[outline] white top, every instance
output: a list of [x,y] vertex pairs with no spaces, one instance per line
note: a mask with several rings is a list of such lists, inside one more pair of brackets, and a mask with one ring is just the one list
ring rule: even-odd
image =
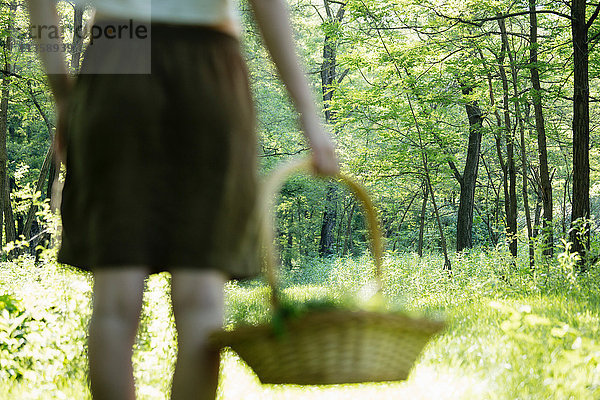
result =
[[103,15],[121,18],[180,24],[214,25],[239,20],[239,16],[232,0],[75,0],[81,4],[87,4]]

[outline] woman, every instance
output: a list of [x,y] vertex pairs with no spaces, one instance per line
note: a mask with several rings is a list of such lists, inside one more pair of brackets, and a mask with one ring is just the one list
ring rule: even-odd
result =
[[[94,272],[93,316],[90,323],[88,348],[91,390],[94,399],[135,399],[131,358],[133,344],[138,324],[145,280],[149,274],[168,270],[172,276],[172,301],[178,335],[178,357],[172,385],[172,399],[214,399],[217,385],[218,353],[207,345],[207,334],[223,325],[223,285],[229,277],[245,278],[257,275],[256,160],[252,105],[238,40],[239,24],[229,0],[175,0],[163,1],[119,0],[95,0],[90,3],[96,10],[96,27],[76,83],[68,76],[63,53],[44,51],[41,55],[57,105],[58,119],[55,147],[57,159],[66,163],[67,172],[61,209],[63,220],[63,240],[58,260]],[[249,0],[266,45],[300,116],[300,124],[313,152],[313,163],[316,174],[334,175],[338,170],[333,144],[323,128],[295,52],[286,9],[281,0]],[[35,26],[59,26],[54,0],[29,0],[31,23]],[[42,33],[37,39],[40,46],[63,45],[60,39]],[[114,41],[115,36],[134,31],[141,34],[133,40]],[[131,24],[121,32],[114,27]]]

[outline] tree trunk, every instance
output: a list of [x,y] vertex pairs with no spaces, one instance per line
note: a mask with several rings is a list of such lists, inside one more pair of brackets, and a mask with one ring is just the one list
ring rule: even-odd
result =
[[589,172],[589,90],[588,67],[588,26],[586,20],[586,0],[573,0],[571,6],[571,23],[574,52],[573,57],[574,70],[573,77],[574,84],[573,105],[573,184],[571,224],[570,240],[573,244],[571,250],[579,253],[581,257],[579,265],[580,271],[586,271],[585,259],[590,237],[587,221],[590,217],[589,190],[590,185]]
[[534,222],[533,237],[537,237],[539,233],[538,231],[539,227],[542,209],[542,201],[541,196],[538,195],[536,199],[536,205],[534,213]]
[[515,258],[517,255],[517,250],[518,246],[517,239],[517,207],[516,184],[516,171],[513,152],[514,147],[512,134],[507,140],[507,159],[509,175],[509,199],[507,219],[507,234],[509,241],[509,248],[511,253]]
[[421,133],[420,127],[414,113],[414,109],[412,109],[412,104],[409,102],[415,123],[417,124],[417,129],[422,160],[425,176],[427,186],[431,194],[431,199],[440,235],[440,240],[442,248],[443,253],[445,260],[443,268],[448,271],[448,272],[451,277],[451,263],[448,254],[445,237],[438,210],[430,177],[428,165],[428,158],[424,148]]
[[351,200],[352,204],[348,217],[347,223],[344,243],[342,255],[346,255],[349,250],[352,254],[353,250],[352,229],[352,221],[356,206],[356,202],[353,200]]
[[6,243],[14,242],[17,238],[14,216],[11,203],[11,195],[10,197],[11,189],[10,180],[7,175],[4,184],[4,197],[5,201],[4,205],[5,227]]
[[[324,103],[324,112],[326,124],[331,124],[334,117],[331,112],[330,107],[330,102],[332,98],[335,85],[339,80],[336,73],[336,51],[338,43],[336,38],[326,34],[323,47],[323,60],[321,72],[322,86],[321,85]],[[326,210],[323,216],[323,220],[321,230],[321,237],[319,247],[319,252],[320,256],[333,254],[333,233],[336,217],[336,205],[329,202],[336,200],[337,187],[329,183],[326,198]],[[345,4],[341,4],[338,9],[337,14],[332,12],[330,0],[324,0],[324,4],[327,14],[329,23],[340,23],[345,13]]]
[[[463,173],[459,180],[461,190],[459,204],[457,220],[457,238],[456,251],[459,252],[466,248],[472,248],[472,229],[475,189],[478,172],[479,158],[481,145],[483,117],[481,110],[478,105],[477,101],[470,101],[465,104],[466,111],[469,122],[469,136],[466,160]],[[472,92],[472,87],[464,85],[462,85],[462,93],[466,96]]]
[[321,229],[321,233],[319,247],[319,256],[328,256],[334,253],[333,244],[334,242],[333,233],[335,225],[336,216],[336,206],[335,206],[337,190],[335,183],[328,183],[325,205],[326,209],[323,215],[323,219]]
[[521,120],[520,125],[521,154],[522,180],[522,186],[523,206],[525,210],[527,229],[527,239],[529,251],[530,268],[533,270],[535,266],[535,254],[533,240],[533,236],[531,216],[530,211],[528,197],[527,172],[526,146],[525,141],[524,127]]
[[[4,74],[1,85],[0,104],[0,247],[2,244],[2,229],[4,222],[7,232],[11,232],[10,226],[14,231],[14,221],[10,201],[8,182],[8,165],[7,142],[8,114],[8,106],[10,94],[10,82],[11,78],[9,74]],[[8,17],[6,44],[3,53],[5,57],[4,64],[4,70],[8,72],[12,71],[12,66],[10,58],[12,51],[12,36],[14,16],[16,11],[16,3],[12,0],[9,4],[9,13]],[[6,242],[14,240],[7,235]]]
[[[52,189],[55,178],[57,173],[56,170],[55,163],[51,162],[49,167],[47,183],[46,190],[46,198],[48,199],[52,199]],[[52,156],[54,159],[54,152],[53,150]]]
[[480,156],[482,163],[487,175],[488,180],[488,184],[493,190],[494,195],[493,208],[493,222],[491,221],[492,217],[488,217],[488,232],[494,247],[497,243],[499,238],[495,228],[499,225],[500,216],[500,191],[496,187],[493,180],[490,170],[487,165],[483,153]]
[[[508,50],[503,42],[500,56],[498,59],[499,69],[503,90],[504,128],[506,143],[506,163],[508,175],[508,190],[505,189],[505,202],[507,237],[510,251],[514,258],[517,256],[517,216],[516,181],[516,171],[514,159],[514,151],[513,136],[510,109],[508,81],[504,64],[505,56]],[[498,20],[499,26],[504,24],[503,18]]]
[[[322,91],[323,95],[325,119],[328,124],[334,119],[330,109],[330,104],[335,88],[335,84],[338,83],[338,77],[336,71],[336,58],[338,42],[336,38],[326,34],[323,47],[323,62],[321,68]],[[339,3],[340,5],[335,15],[331,7],[332,0],[324,0],[324,4],[327,15],[327,23],[332,24],[340,24],[345,14],[345,4]]]
[[[48,150],[37,181],[35,189],[35,192],[42,192],[43,186],[47,176],[49,175],[45,192],[45,198],[50,199],[52,198],[52,186],[54,179],[54,166],[53,129],[50,121],[37,99],[33,90],[31,87],[30,82],[27,82],[27,86],[30,97],[38,112],[44,121],[50,141],[50,146]],[[31,230],[35,217],[36,205],[32,202],[27,213],[27,217],[23,231],[21,233],[25,238],[30,239],[31,237]]]
[[[530,268],[533,270],[535,263],[534,247],[532,239],[532,225],[528,199],[527,170],[526,148],[525,137],[525,129],[523,119],[521,113],[521,103],[519,99],[518,80],[518,74],[514,57],[510,47],[505,22],[502,18],[499,22],[503,46],[509,58],[515,109],[515,115],[520,134],[521,150],[522,187],[523,206],[526,218],[527,238],[529,253]],[[516,191],[515,193],[515,212],[516,210]]]
[[292,228],[294,225],[294,217],[293,212],[290,212],[290,216],[288,222],[289,223],[288,228],[286,242],[286,248],[282,249],[283,257],[282,263],[285,268],[291,269],[292,265],[293,243],[293,232]]
[[[6,143],[7,135],[8,98],[10,94],[9,89],[9,84],[10,78],[8,75],[4,75],[2,82],[1,96],[0,101],[0,247],[2,243],[4,211],[4,206],[7,201],[4,188],[7,175],[7,167],[8,159]],[[5,63],[5,69],[8,64],[9,63]]]
[[[35,192],[41,192],[47,175],[51,166],[53,157],[53,150],[51,146],[47,152],[47,153],[43,164],[39,174],[37,184],[36,182]],[[29,208],[24,228],[22,234],[25,238],[30,239],[32,225],[35,217],[36,206],[32,203]]]
[[420,218],[419,236],[418,243],[417,253],[421,258],[423,251],[423,242],[424,234],[425,220],[427,208],[427,204],[429,189],[427,183],[428,182],[424,182],[423,193],[423,199]]
[[542,105],[541,87],[539,74],[537,50],[538,46],[537,39],[537,17],[535,0],[530,0],[529,4],[530,16],[530,53],[529,68],[531,77],[532,89],[531,93],[534,107],[540,169],[540,189],[542,197],[543,209],[544,254],[552,258],[553,253],[553,197],[548,165],[545,126]]
[[440,234],[440,240],[444,257],[445,258],[444,265],[444,269],[451,273],[451,263],[448,254],[445,237],[442,226],[438,208],[436,204],[433,190],[429,176],[429,172],[426,172],[427,178],[427,182],[431,195],[432,204],[436,218],[437,223]]
[[[495,145],[500,166],[502,173],[502,182],[504,198],[504,205],[506,220],[507,241],[511,247],[510,234],[511,226],[514,226],[514,232],[516,232],[516,176],[514,176],[514,185],[512,185],[513,190],[510,189],[509,180],[510,170],[509,165],[512,164],[512,170],[514,175],[514,166],[512,140],[509,134],[506,134],[507,130],[506,126],[503,127],[503,122],[498,110],[494,110],[497,125],[499,132],[495,132]],[[503,44],[501,54],[498,60],[499,68],[503,86],[505,110],[505,126],[507,120],[510,127],[510,115],[507,109],[508,101],[508,85],[505,70],[503,65],[504,53],[504,46]],[[487,72],[487,77],[489,89],[490,103],[493,109],[495,102],[491,73]],[[510,151],[510,158],[507,153],[507,159],[505,162],[502,151],[502,138],[501,131],[506,131],[504,136],[507,141],[506,149]],[[515,204],[515,210],[514,215],[511,211],[512,198],[514,198]],[[516,241],[514,248],[510,247],[511,253],[516,256]],[[485,60],[482,53],[480,53],[481,60]],[[515,194],[511,197],[511,192]]]
[[569,194],[569,183],[571,176],[568,172],[565,181],[563,191],[562,217],[562,236],[566,238],[567,234],[567,206],[568,200],[570,203]]
[[342,242],[343,238],[343,229],[344,219],[346,216],[347,209],[349,208],[349,202],[348,205],[343,205],[337,214],[337,220],[335,232],[335,243],[334,247],[338,253],[343,246]]

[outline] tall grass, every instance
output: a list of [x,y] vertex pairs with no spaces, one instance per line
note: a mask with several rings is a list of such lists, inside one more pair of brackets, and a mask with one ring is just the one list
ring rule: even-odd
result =
[[[389,254],[385,260],[383,291],[390,301],[408,311],[444,315],[449,328],[427,346],[407,381],[396,383],[345,385],[329,387],[262,386],[248,368],[230,351],[224,351],[219,392],[220,399],[401,399],[589,399],[600,398],[600,277],[597,269],[578,277],[566,257],[549,261],[532,273],[524,260],[513,261],[502,251],[474,251],[452,257],[452,277],[442,270],[443,258],[435,253],[420,257],[410,253]],[[38,267],[28,258],[17,262],[0,264],[0,399],[88,399],[85,344],[87,326],[91,310],[91,276],[61,267],[50,261]],[[176,351],[175,332],[169,301],[169,274],[159,274],[148,279],[142,322],[136,342],[134,362],[139,398],[144,399],[167,399]],[[306,261],[303,266],[281,273],[281,285],[288,297],[301,301],[318,298],[343,301],[350,292],[360,296],[372,277],[373,266],[366,254],[362,257]],[[256,323],[269,319],[268,290],[261,280],[246,282],[230,282],[226,288],[227,303],[225,325],[231,327],[241,323]]]

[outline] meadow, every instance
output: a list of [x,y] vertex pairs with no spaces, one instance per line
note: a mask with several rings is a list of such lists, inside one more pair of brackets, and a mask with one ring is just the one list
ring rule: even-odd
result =
[[[444,258],[437,254],[389,253],[385,260],[384,293],[390,301],[411,313],[440,316],[446,319],[449,327],[430,342],[418,360],[408,380],[403,382],[325,386],[262,385],[248,367],[231,351],[223,351],[219,399],[523,399],[600,399],[600,275],[596,268],[580,276],[573,271],[573,258],[565,251],[555,259],[542,262],[535,272],[530,271],[526,259],[515,262],[502,250],[474,251],[453,256],[451,278],[442,268]],[[0,399],[90,399],[86,379],[86,329],[90,316],[91,276],[56,264],[50,257],[38,266],[30,257],[0,264]],[[175,333],[169,302],[169,274],[163,273],[148,279],[142,320],[135,347],[134,365],[139,399],[167,399],[176,350]],[[364,257],[305,261],[302,266],[282,273],[282,284],[288,296],[299,301],[310,299],[339,299],[349,292],[355,292],[368,283],[372,275],[372,263]],[[230,282],[226,288],[227,302],[225,322],[226,326],[263,321],[269,319],[268,290],[261,280],[246,282]]]

